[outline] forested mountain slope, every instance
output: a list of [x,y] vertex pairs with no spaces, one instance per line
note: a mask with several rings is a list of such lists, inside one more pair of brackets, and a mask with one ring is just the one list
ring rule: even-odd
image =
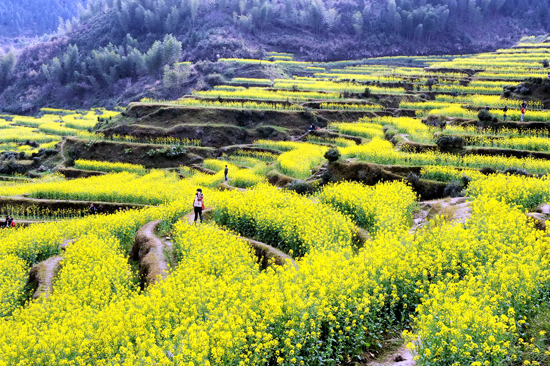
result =
[[0,36],[5,37],[28,36],[35,36],[56,31],[60,25],[65,26],[67,21],[78,15],[79,9],[83,10],[86,0],[2,0],[0,3]]
[[268,51],[292,52],[301,60],[329,61],[397,54],[450,54],[478,52],[509,46],[523,35],[543,33],[550,29],[550,0],[92,0],[80,13],[79,20],[67,25],[61,33],[13,54],[0,55],[0,108],[13,112],[31,112],[44,105],[79,107],[126,102],[144,96],[173,97],[191,87],[209,87],[227,71],[215,64],[200,63],[191,69],[173,66],[180,61],[213,61],[225,57],[261,58]]

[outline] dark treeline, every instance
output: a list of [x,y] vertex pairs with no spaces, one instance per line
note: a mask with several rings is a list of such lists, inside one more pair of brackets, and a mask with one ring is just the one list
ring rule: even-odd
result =
[[[45,41],[38,42],[21,50],[0,53],[0,108],[13,112],[31,112],[44,105],[75,106],[110,105],[134,100],[144,96],[177,97],[190,88],[205,88],[220,82],[227,70],[207,63],[222,57],[261,58],[269,50],[293,52],[302,60],[328,61],[397,54],[471,53],[509,46],[523,35],[540,34],[550,30],[550,0],[89,0],[84,8],[80,1],[46,0],[39,3],[27,0],[9,0],[0,4],[3,26],[11,25],[15,32],[30,33],[57,27],[58,33]],[[61,20],[78,11],[76,20]],[[178,61],[199,62],[193,68]],[[57,10],[57,22],[50,19]]]
[[241,29],[253,32],[262,32],[279,28],[290,28],[305,29],[318,34],[352,34],[361,35],[371,32],[394,32],[408,38],[427,39],[447,36],[447,32],[471,25],[480,25],[489,18],[509,16],[528,23],[527,27],[550,29],[550,1],[546,0],[96,0],[91,3],[83,15],[84,19],[106,6],[115,9],[122,29],[129,33],[157,32],[178,33],[185,27],[195,27],[205,19],[204,14],[217,13],[219,23],[223,24],[228,16]]

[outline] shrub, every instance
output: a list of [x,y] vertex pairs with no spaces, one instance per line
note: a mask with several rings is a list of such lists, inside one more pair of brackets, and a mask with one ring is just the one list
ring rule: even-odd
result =
[[519,93],[523,95],[527,95],[531,93],[531,90],[528,88],[524,86],[523,86],[519,88]]
[[484,128],[489,128],[493,127],[496,122],[498,122],[498,120],[494,117],[487,110],[481,109],[478,114],[478,118]]
[[436,143],[438,147],[439,147],[441,151],[448,151],[458,149],[463,149],[466,144],[466,140],[459,136],[442,135],[437,138]]
[[464,187],[461,181],[454,181],[450,183],[449,183],[444,189],[443,193],[445,197],[463,197],[464,195],[462,192],[464,188]]
[[337,161],[340,157],[340,153],[338,149],[336,148],[331,148],[326,152],[324,156],[329,162],[333,162]]
[[187,150],[182,146],[184,145],[172,145],[172,146],[160,149],[152,149],[148,150],[146,154],[150,157],[161,156],[165,156],[169,158],[173,158],[179,156],[187,154]]
[[407,175],[407,180],[411,185],[414,188],[418,187],[420,182],[420,175],[416,174],[412,172],[409,172]]
[[221,85],[225,83],[224,79],[222,75],[218,73],[210,73],[205,77],[205,81],[210,85],[212,86]]
[[307,195],[312,194],[316,192],[316,189],[306,182],[301,180],[294,180],[285,189],[290,190],[295,192],[301,195]]
[[531,175],[529,172],[523,169],[517,168],[509,168],[504,171],[505,174],[507,174],[521,176],[525,176],[530,177]]

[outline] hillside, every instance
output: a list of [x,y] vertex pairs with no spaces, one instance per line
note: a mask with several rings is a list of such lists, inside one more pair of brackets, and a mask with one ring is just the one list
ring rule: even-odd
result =
[[[38,41],[20,50],[0,55],[0,109],[8,112],[32,114],[45,106],[76,108],[120,105],[146,97],[174,99],[194,89],[207,89],[231,79],[236,73],[246,77],[246,70],[217,63],[220,58],[239,58],[266,59],[266,51],[292,52],[297,60],[327,62],[391,55],[464,54],[487,51],[510,46],[526,34],[539,34],[549,30],[549,1],[519,0],[452,0],[434,1],[419,0],[361,1],[316,0],[308,2],[295,0],[277,1],[273,0],[251,1],[221,0],[212,1],[184,0],[149,1],[139,0],[94,0],[81,9],[79,19],[66,25],[58,34],[43,41]],[[262,78],[290,77],[294,72],[282,67],[276,70],[255,70]],[[192,68],[180,63],[188,61],[196,63]]]
[[[167,85],[178,83],[179,72],[188,72],[187,83],[218,85],[171,100],[144,99],[115,110],[96,108],[88,111],[43,108],[39,117],[0,114],[0,216],[5,217],[0,242],[0,365],[128,365],[319,366],[550,365],[548,287],[550,280],[550,139],[550,83],[547,64],[540,61],[550,54],[549,37],[527,37],[511,48],[467,56],[399,56],[331,63],[296,61],[297,55],[270,52],[257,59],[221,59],[217,62],[176,63],[168,71]],[[179,52],[178,41],[168,37],[154,47],[169,56]],[[72,47],[60,69],[85,52]],[[145,67],[152,71],[155,51],[147,52]]]
[[86,0],[43,0],[39,1],[25,0],[3,0],[0,4],[0,36],[9,37],[19,37],[24,36],[28,37],[39,36],[45,33],[50,33],[55,31],[60,27],[70,26],[71,19],[77,16],[79,8],[83,9],[86,4]]

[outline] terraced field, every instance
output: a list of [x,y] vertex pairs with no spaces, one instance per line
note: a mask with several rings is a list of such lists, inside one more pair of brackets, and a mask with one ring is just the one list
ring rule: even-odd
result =
[[[1,215],[14,215],[16,227],[0,230],[0,365],[379,365],[383,357],[419,365],[544,365],[550,363],[549,323],[550,238],[546,224],[550,211],[550,83],[543,62],[550,52],[550,43],[540,38],[528,38],[513,48],[480,55],[384,58],[333,63],[306,63],[295,60],[293,54],[269,53],[266,60],[221,59],[221,64],[279,64],[296,75],[288,79],[239,78],[208,91],[198,91],[174,101],[143,100],[120,111],[71,111],[44,109],[40,117],[0,116]],[[196,188],[202,188],[205,198],[204,224],[193,223],[192,204]],[[519,107],[524,99],[527,105],[524,121],[520,121]],[[102,214],[89,214],[91,204],[104,208]]]

